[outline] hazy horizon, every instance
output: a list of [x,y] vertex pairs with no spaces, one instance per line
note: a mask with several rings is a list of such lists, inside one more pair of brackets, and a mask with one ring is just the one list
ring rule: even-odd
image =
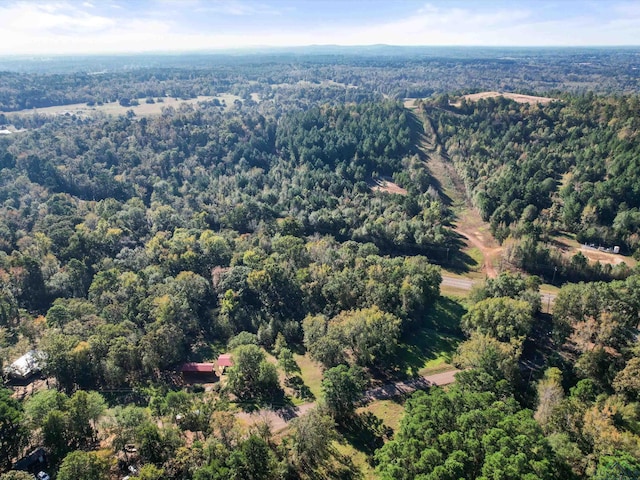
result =
[[640,2],[622,0],[609,2],[567,0],[562,2],[523,0],[509,2],[504,0],[399,1],[395,2],[355,0],[351,1],[233,0],[109,0],[98,2],[76,0],[58,1],[49,0],[12,2],[0,0],[0,55],[77,55],[141,53],[217,53],[222,51],[322,46],[328,47],[345,46],[499,47],[624,47],[640,45]]

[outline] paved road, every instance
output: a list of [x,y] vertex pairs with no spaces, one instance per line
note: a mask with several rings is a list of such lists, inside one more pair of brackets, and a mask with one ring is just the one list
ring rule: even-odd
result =
[[366,391],[363,396],[363,400],[367,403],[371,401],[378,400],[388,399],[409,394],[420,389],[425,389],[432,385],[441,386],[450,384],[455,382],[455,374],[459,372],[456,368],[442,373],[420,377],[404,381],[400,381],[389,383],[379,387]]
[[463,290],[471,290],[475,283],[473,280],[464,278],[442,275],[442,281],[441,285],[444,286],[456,288]]
[[[454,376],[459,370],[454,369],[446,372],[416,378],[411,380],[392,382],[379,387],[368,390],[363,394],[363,401],[366,403],[376,400],[388,399],[409,394],[419,389],[425,389],[433,385],[443,386],[453,383],[455,380]],[[305,415],[311,409],[316,406],[316,402],[310,402],[294,407],[287,407],[276,410],[262,409],[251,413],[243,412],[236,414],[236,417],[249,425],[265,422],[269,424],[272,432],[278,432],[285,428],[289,422],[295,418]]]
[[[394,382],[366,391],[363,396],[364,402],[391,398],[408,394],[418,389],[424,389],[432,385],[446,385],[454,382],[454,376],[459,370],[453,370],[445,372],[417,378],[411,380]],[[287,407],[277,410],[262,409],[252,413],[240,412],[235,416],[249,425],[263,422],[269,423],[273,432],[277,432],[285,428],[292,419],[304,415],[315,406],[316,402],[310,402],[294,407]],[[479,282],[470,279],[443,275],[441,285],[469,291]],[[556,293],[541,293],[542,307],[554,302]]]
[[[472,289],[475,285],[481,282],[476,282],[470,279],[443,275],[441,285],[444,286],[468,291]],[[541,292],[541,298],[543,309],[549,304],[554,302],[557,295],[554,293],[545,292]]]

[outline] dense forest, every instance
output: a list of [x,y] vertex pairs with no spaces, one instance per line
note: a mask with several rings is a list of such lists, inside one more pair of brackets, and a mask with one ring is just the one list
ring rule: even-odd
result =
[[636,48],[622,48],[606,50],[596,48],[443,48],[378,46],[351,48],[312,47],[280,51],[263,51],[242,55],[165,55],[62,57],[47,60],[17,57],[0,59],[0,111],[11,111],[75,103],[115,101],[121,99],[173,96],[188,98],[220,92],[230,92],[245,96],[251,92],[259,93],[264,99],[296,87],[295,97],[307,102],[318,96],[318,86],[324,82],[343,87],[334,89],[333,96],[346,95],[345,101],[356,101],[366,95],[389,96],[394,98],[425,97],[435,94],[489,90],[535,92],[556,91],[618,93],[631,93],[640,91],[640,68]]
[[[451,104],[443,97],[424,105],[441,142],[442,149],[456,166],[464,181],[469,197],[480,212],[484,220],[489,221],[493,235],[501,242],[511,235],[521,241],[523,254],[515,254],[517,265],[539,274],[545,273],[536,269],[535,263],[546,265],[554,263],[551,253],[534,245],[562,231],[574,233],[579,243],[610,246],[617,245],[626,252],[640,254],[638,231],[640,227],[640,183],[637,154],[640,143],[638,135],[638,96],[607,97],[588,94],[580,97],[563,96],[547,105],[518,104],[501,98]],[[598,277],[602,272],[589,272],[586,278]]]
[[[26,479],[45,469],[56,479],[276,479],[315,478],[448,479],[631,479],[640,476],[640,352],[636,338],[640,312],[640,167],[638,77],[629,64],[633,50],[389,50],[294,52],[237,57],[216,56],[91,58],[84,62],[64,59],[42,66],[14,59],[0,63],[0,183],[0,366],[0,480]],[[478,255],[461,234],[460,219],[476,215],[501,252],[495,274],[473,258]],[[618,247],[616,264],[591,261],[579,251],[566,254],[558,247],[561,237],[586,246]],[[463,95],[484,89],[546,95],[550,100],[519,102],[498,95],[476,101]],[[189,378],[184,366],[210,365],[227,352],[233,363],[212,373],[215,378]],[[28,380],[16,378],[12,363],[29,351],[37,357],[40,371]],[[26,112],[20,110],[89,102],[91,114]],[[435,157],[461,179],[463,201],[455,202],[442,171],[435,167]],[[45,451],[46,463],[21,467],[37,447]],[[109,103],[131,108],[118,115],[99,108]],[[155,105],[153,113],[135,113],[137,103]],[[200,101],[161,106],[170,97]],[[452,289],[444,280],[470,283]]]

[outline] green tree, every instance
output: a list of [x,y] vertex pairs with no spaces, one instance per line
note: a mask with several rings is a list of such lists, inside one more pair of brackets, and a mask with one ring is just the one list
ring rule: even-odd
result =
[[521,342],[530,331],[533,321],[530,305],[526,302],[505,297],[498,298],[488,298],[473,305],[462,319],[462,328],[468,333],[475,331],[489,335],[503,342],[513,341]]
[[149,332],[141,339],[142,363],[145,370],[149,373],[165,368],[177,362],[182,358],[183,352],[183,344],[184,336],[177,326],[172,324],[163,324],[155,322],[149,329]]
[[492,375],[496,380],[501,379],[507,380],[510,384],[514,384],[518,377],[518,362],[520,355],[520,349],[517,345],[501,342],[490,336],[477,332],[473,332],[468,340],[459,345],[456,354],[453,359],[454,364],[460,368],[469,369],[467,368],[479,369]]
[[520,274],[514,274],[507,272],[501,272],[496,278],[487,280],[484,286],[473,293],[476,301],[479,301],[488,298],[508,297],[513,299],[525,301],[530,304],[532,314],[537,313],[541,307],[540,293],[539,292],[540,279],[534,276],[526,277]]
[[109,470],[110,466],[108,461],[97,454],[93,452],[75,451],[68,454],[61,463],[57,476],[57,480],[107,480],[109,477]]
[[136,429],[141,425],[148,421],[149,416],[145,409],[132,405],[122,406],[118,405],[113,410],[113,418],[107,427],[112,436],[112,447],[117,451],[124,451],[127,444],[135,443],[136,439]]
[[137,428],[135,434],[138,447],[138,452],[141,458],[145,462],[152,463],[159,466],[172,457],[181,443],[180,439],[174,429],[166,428],[161,430],[156,424],[149,422],[145,422]]
[[327,367],[332,367],[337,365],[343,361],[345,357],[343,344],[338,337],[328,335],[328,321],[326,317],[320,315],[316,316],[308,316],[303,320],[304,344],[310,355],[313,359],[320,362]]
[[328,413],[321,408],[316,407],[304,415],[296,418],[291,423],[290,444],[293,457],[293,462],[303,471],[310,471],[328,461],[333,453],[332,442],[337,439],[337,435],[334,421]]
[[254,435],[252,435],[240,444],[238,448],[233,451],[229,460],[229,466],[231,478],[240,478],[250,480],[268,480],[276,478],[275,474],[276,458],[266,442],[262,439]]
[[148,464],[141,467],[140,470],[136,476],[131,478],[142,480],[162,480],[166,478],[164,470],[152,464]]
[[48,332],[44,335],[40,345],[47,358],[45,370],[46,374],[54,376],[58,384],[65,392],[69,394],[78,386],[82,386],[88,384],[93,370],[93,367],[88,356],[89,351],[88,344],[81,342],[77,336],[73,335],[67,335],[55,330]]
[[363,370],[357,366],[338,365],[324,372],[322,383],[322,388],[326,405],[330,414],[335,418],[338,423],[343,423],[353,416],[356,407],[356,403],[362,396],[366,382]]
[[357,363],[366,366],[383,366],[396,349],[401,330],[401,320],[394,315],[382,311],[375,305],[375,307],[341,313],[330,321],[328,331],[328,337],[340,338],[355,359]]
[[300,371],[300,368],[294,358],[291,350],[285,347],[280,348],[278,356],[278,365],[282,368],[284,372],[286,377],[289,378],[291,374],[295,373]]
[[33,480],[33,475],[27,472],[21,471],[10,471],[0,475],[0,480]]
[[74,438],[74,442],[78,445],[82,445],[89,441],[95,440],[96,430],[96,422],[106,409],[106,403],[101,395],[96,392],[88,392],[81,390],[77,390],[70,398],[67,405],[70,422],[71,433]]
[[613,382],[613,387],[616,392],[623,394],[632,401],[636,401],[640,400],[640,357],[632,357],[626,364],[623,370],[617,373]]
[[73,450],[72,445],[73,438],[69,424],[70,420],[67,414],[59,410],[52,410],[44,419],[42,425],[42,430],[43,444],[50,453],[53,461],[58,462],[68,453]]
[[0,453],[0,468],[7,469],[11,464],[12,459],[18,455],[25,444],[28,437],[28,432],[25,426],[23,412],[20,403],[11,397],[12,392],[6,388],[0,387]]
[[406,412],[396,436],[375,453],[381,479],[454,478],[554,479],[558,479],[554,456],[539,427],[528,410],[521,410],[513,398],[499,399],[491,392],[462,391],[455,386],[446,392],[438,388],[430,389],[428,393],[420,391],[415,393],[406,404]]
[[265,399],[274,395],[280,389],[276,367],[266,361],[264,352],[257,345],[241,345],[235,352],[234,356],[235,364],[229,371],[229,375],[228,387],[232,393],[242,399]]
[[139,454],[144,461],[153,463],[160,466],[167,458],[167,454],[162,433],[158,426],[147,421],[136,429],[136,436],[139,447]]
[[625,452],[621,452],[616,455],[608,455],[600,458],[593,480],[634,480],[640,478],[640,462],[630,454]]
[[41,426],[44,420],[49,413],[54,410],[65,411],[67,407],[68,398],[65,394],[54,389],[48,389],[37,392],[25,401],[24,406],[25,414],[33,426],[37,428]]

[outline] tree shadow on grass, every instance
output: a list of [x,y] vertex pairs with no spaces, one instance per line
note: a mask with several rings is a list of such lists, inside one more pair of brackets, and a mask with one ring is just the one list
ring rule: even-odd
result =
[[298,398],[309,401],[315,400],[315,397],[308,386],[304,382],[300,375],[295,375],[285,380],[285,385],[293,390],[295,397]]
[[255,412],[261,409],[278,410],[283,410],[294,409],[296,408],[290,398],[286,396],[284,390],[281,389],[258,397],[246,397],[237,399],[234,403],[246,413],[250,413]]
[[439,297],[426,313],[421,327],[411,329],[405,333],[395,355],[388,361],[386,372],[388,377],[403,378],[410,378],[420,375],[420,370],[424,368],[430,361],[442,359],[443,363],[449,363],[458,345],[464,339],[460,326],[460,320],[467,310],[459,303],[447,297]]
[[344,439],[356,449],[364,453],[368,456],[372,456],[377,449],[381,448],[385,440],[390,438],[393,434],[393,430],[384,424],[382,420],[370,412],[365,412],[358,414],[354,414],[352,418],[342,424],[338,428]]
[[457,274],[467,273],[478,268],[480,266],[478,261],[463,251],[462,250],[467,247],[466,239],[463,236],[456,232],[452,232],[453,236],[450,242],[450,248],[448,252],[447,261],[441,264],[451,271]]
[[423,321],[424,327],[440,332],[450,333],[461,337],[462,333],[460,326],[460,322],[463,315],[467,313],[466,309],[462,304],[455,300],[444,296],[440,296],[435,300],[431,306],[426,312]]
[[306,473],[311,480],[324,480],[328,479],[337,480],[361,480],[363,477],[361,470],[354,462],[351,456],[342,454],[336,451],[333,454],[333,459],[334,461],[317,471],[307,471]]

